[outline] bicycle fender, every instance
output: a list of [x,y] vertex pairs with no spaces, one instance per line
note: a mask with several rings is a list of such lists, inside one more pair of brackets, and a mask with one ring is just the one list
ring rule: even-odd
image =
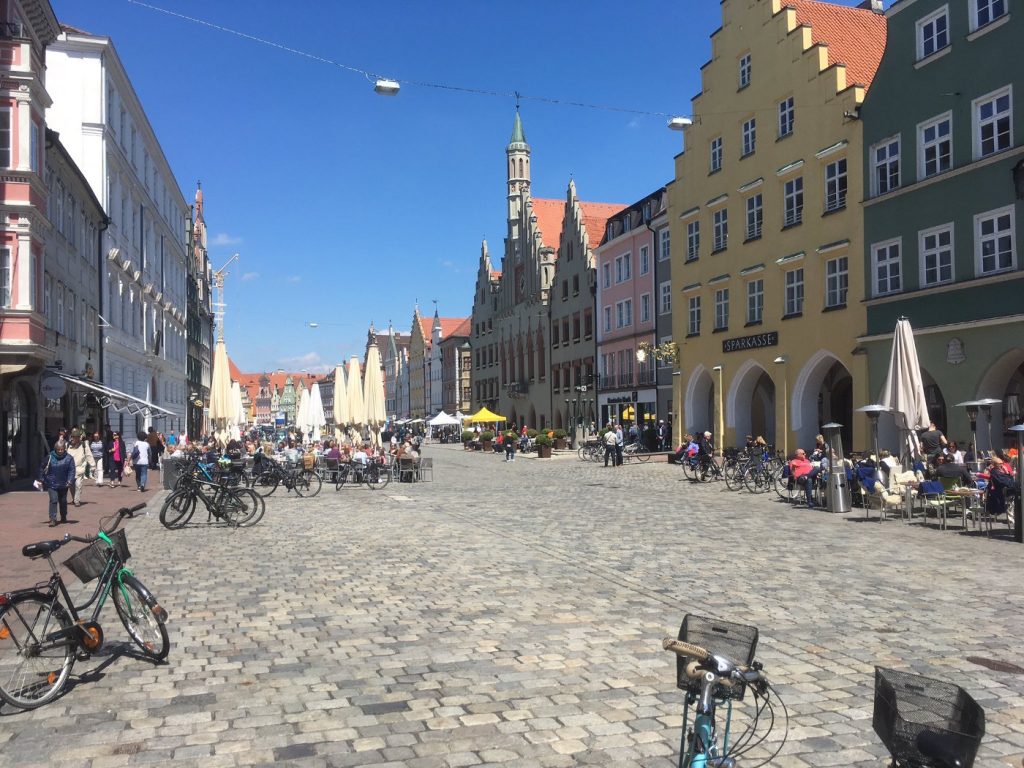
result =
[[122,575],[122,583],[131,584],[145,600],[147,606],[160,624],[165,624],[168,618],[168,614],[166,610],[162,608],[153,594],[133,575]]

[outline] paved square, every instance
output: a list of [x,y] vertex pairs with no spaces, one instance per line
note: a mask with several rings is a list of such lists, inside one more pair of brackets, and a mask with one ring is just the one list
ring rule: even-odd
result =
[[[1024,548],[1007,541],[888,522],[830,515],[683,481],[678,467],[656,464],[609,469],[568,458],[503,462],[499,457],[434,446],[435,482],[389,486],[384,492],[326,487],[315,500],[290,499],[280,490],[270,498],[263,523],[245,531],[203,526],[165,531],[153,515],[129,527],[134,569],[170,612],[170,663],[156,667],[123,654],[127,637],[110,606],[105,624],[111,652],[75,666],[76,685],[57,702],[27,714],[0,707],[0,764],[13,766],[238,765],[550,766],[597,765],[674,766],[680,735],[681,694],[674,686],[674,660],[659,645],[691,611],[760,627],[759,656],[790,708],[789,740],[772,766],[882,766],[884,751],[870,728],[874,664],[912,669],[964,685],[987,710],[987,734],[976,766],[1020,766],[1024,747],[1024,675],[997,672],[966,660],[976,656],[1020,665],[1024,618]],[[773,751],[777,741],[740,764],[754,766]]]

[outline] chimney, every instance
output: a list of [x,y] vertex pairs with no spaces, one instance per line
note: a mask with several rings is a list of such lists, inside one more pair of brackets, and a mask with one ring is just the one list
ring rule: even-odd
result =
[[857,7],[861,9],[866,9],[878,14],[883,14],[883,0],[863,0]]

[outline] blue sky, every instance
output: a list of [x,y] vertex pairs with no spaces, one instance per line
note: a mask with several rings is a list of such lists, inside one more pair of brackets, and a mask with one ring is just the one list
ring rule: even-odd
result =
[[[417,299],[422,312],[468,316],[482,238],[498,263],[505,230],[504,150],[512,127],[515,99],[407,84],[395,98],[378,96],[363,75],[121,0],[51,0],[60,21],[112,38],[187,199],[193,200],[196,179],[202,179],[214,268],[239,252],[226,283],[228,352],[243,370],[323,370],[362,350],[369,322],[407,332]],[[720,15],[718,0],[552,2],[537,0],[503,3],[481,0],[286,3],[257,0],[153,0],[151,4],[356,68],[404,80],[652,112],[688,114]],[[560,199],[572,177],[583,200],[629,204],[671,179],[682,135],[665,129],[665,117],[522,100],[521,113],[532,152],[533,195]]]

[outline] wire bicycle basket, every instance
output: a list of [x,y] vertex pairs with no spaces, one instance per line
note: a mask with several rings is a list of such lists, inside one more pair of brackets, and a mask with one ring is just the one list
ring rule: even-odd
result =
[[[684,618],[678,634],[679,640],[703,647],[713,654],[724,656],[738,664],[748,666],[753,662],[759,635],[756,627],[688,614]],[[688,676],[686,670],[688,660],[677,656],[677,687],[699,696],[701,689],[701,682]],[[729,686],[719,685],[716,694],[719,698],[725,699],[742,700],[747,686],[743,683],[736,682]]]
[[[83,548],[64,561],[63,565],[85,584],[103,575],[108,559],[109,545],[100,539]],[[116,551],[122,562],[126,562],[130,557],[125,531],[121,529],[109,535]]]

